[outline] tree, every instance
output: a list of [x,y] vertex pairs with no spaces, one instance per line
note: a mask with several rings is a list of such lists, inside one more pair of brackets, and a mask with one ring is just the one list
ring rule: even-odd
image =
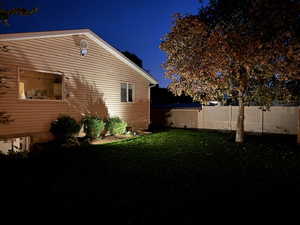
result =
[[9,18],[14,15],[19,15],[23,16],[27,15],[31,15],[37,12],[37,8],[29,9],[21,8],[17,8],[7,9],[3,8],[3,4],[1,2],[0,4],[0,19],[1,23],[8,25],[9,23]]
[[158,86],[160,85],[156,85],[156,86],[151,88],[151,104],[154,105],[159,105],[178,104],[189,104],[193,103],[193,99],[189,96],[184,95],[178,96],[176,96],[166,88],[162,88]]
[[225,96],[237,96],[239,104],[239,112],[237,124],[236,141],[240,143],[244,141],[244,105],[254,101],[263,106],[270,106],[275,99],[289,101],[293,100],[293,94],[287,87],[286,83],[299,78],[300,67],[299,20],[300,5],[298,0],[287,0],[283,1],[277,0],[210,0],[208,5],[201,8],[198,14],[184,16],[177,14],[172,28],[161,43],[160,48],[167,53],[167,60],[164,66],[167,75],[172,81],[169,87],[175,94],[180,95],[184,93],[189,95],[198,101],[220,100]]
[[134,54],[127,51],[123,51],[122,54],[124,55],[133,62],[140,67],[143,68],[143,62],[139,57]]
[[[37,9],[35,8],[30,10],[23,8],[4,9],[2,5],[0,3],[0,22],[3,24],[8,25],[9,23],[9,18],[14,15],[31,15],[36,12],[37,12]],[[1,67],[0,70],[0,95],[4,95],[9,87],[8,83],[9,77],[8,77],[2,74],[5,72]],[[6,112],[0,111],[0,124],[6,124],[12,121],[10,118],[10,117]],[[5,52],[9,51],[9,50],[8,46],[0,46],[0,52]]]

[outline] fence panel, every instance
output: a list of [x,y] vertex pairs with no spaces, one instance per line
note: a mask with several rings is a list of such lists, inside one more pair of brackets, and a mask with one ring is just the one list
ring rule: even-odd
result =
[[[244,121],[245,127],[245,131],[258,133],[262,133],[263,131],[263,114],[264,112],[258,107],[245,107],[245,123]],[[237,118],[238,117],[234,118],[235,126],[233,127],[236,127],[236,124]],[[238,107],[236,107],[236,115],[238,112]]]
[[271,111],[268,111],[264,112],[263,131],[267,133],[292,134],[297,134],[298,114],[298,112],[299,108],[295,107],[273,107],[272,106]]
[[[168,115],[166,119],[168,123],[171,127],[186,128],[211,129],[222,130],[236,130],[237,119],[238,115],[238,106],[205,106],[201,109],[197,108],[186,109],[172,109],[168,111]],[[271,107],[269,111],[263,111],[257,106],[245,107],[245,131],[249,132],[264,133],[294,134],[298,134],[299,120],[299,107],[291,107],[279,106]]]
[[225,130],[230,130],[230,122],[231,118],[230,109],[232,107],[227,107],[221,106],[219,107],[203,107],[201,111],[198,113],[203,114],[200,116],[201,120],[201,121],[198,128],[208,129]]
[[168,123],[171,127],[184,128],[197,128],[198,126],[198,114],[199,110],[197,109],[173,109],[169,111],[169,115],[168,119],[167,117]]

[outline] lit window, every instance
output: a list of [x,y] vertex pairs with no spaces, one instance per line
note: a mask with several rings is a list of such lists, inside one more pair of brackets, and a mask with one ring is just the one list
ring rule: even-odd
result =
[[134,89],[133,84],[125,83],[121,83],[121,102],[133,102],[134,94]]
[[42,72],[22,70],[20,71],[19,84],[19,98],[22,99],[35,99],[56,100],[61,100],[62,98],[62,75]]

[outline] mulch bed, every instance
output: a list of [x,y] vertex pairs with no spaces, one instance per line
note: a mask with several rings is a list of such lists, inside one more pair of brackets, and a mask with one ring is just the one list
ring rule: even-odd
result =
[[151,132],[141,131],[137,131],[136,135],[120,135],[110,136],[106,136],[103,138],[98,140],[94,140],[89,143],[93,145],[94,145],[110,143],[127,139],[133,138],[139,136],[148,135],[146,134],[151,134]]
[[129,135],[120,135],[116,136],[107,136],[102,139],[98,140],[94,140],[90,142],[90,144],[95,145],[109,143],[118,141],[128,139],[133,137],[135,136]]

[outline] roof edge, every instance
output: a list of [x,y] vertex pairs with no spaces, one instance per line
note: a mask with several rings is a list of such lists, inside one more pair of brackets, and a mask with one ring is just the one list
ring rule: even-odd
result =
[[59,37],[62,36],[76,35],[85,34],[91,32],[89,29],[78,29],[76,30],[68,30],[52,31],[34,32],[18,33],[0,34],[0,41],[6,41],[19,40],[23,40],[39,38]]

